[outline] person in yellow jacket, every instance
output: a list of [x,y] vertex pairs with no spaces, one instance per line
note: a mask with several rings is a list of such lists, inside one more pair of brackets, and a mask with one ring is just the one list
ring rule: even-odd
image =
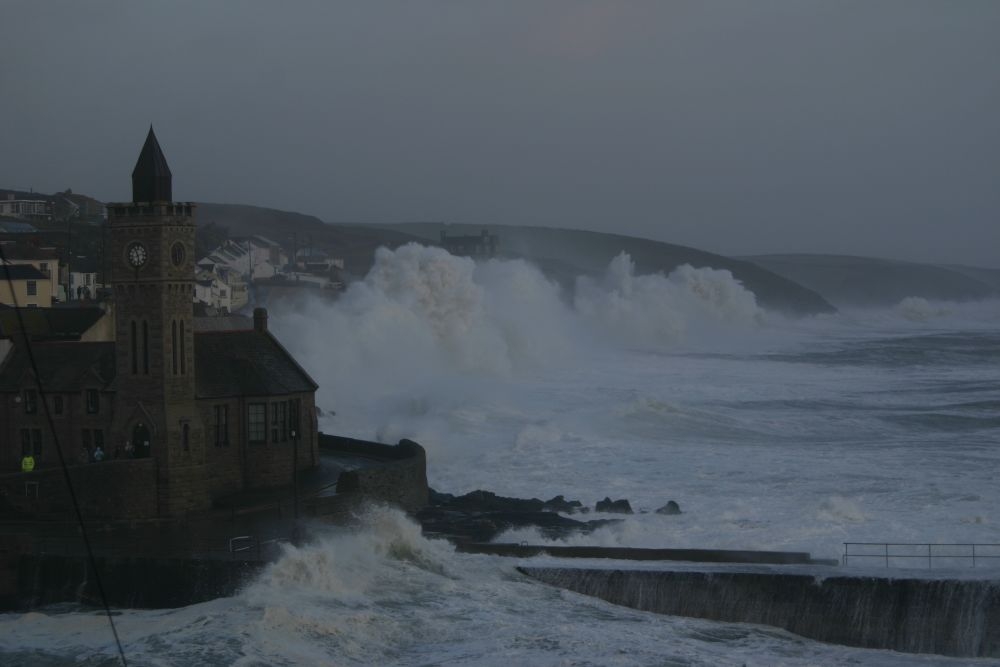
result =
[[21,468],[23,473],[32,472],[35,467],[35,461],[33,456],[29,453],[24,455],[21,462]]

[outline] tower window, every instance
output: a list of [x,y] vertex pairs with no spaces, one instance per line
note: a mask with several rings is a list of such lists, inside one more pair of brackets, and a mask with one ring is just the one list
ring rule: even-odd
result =
[[184,261],[186,257],[186,251],[183,243],[179,242],[175,242],[171,248],[171,261],[176,266],[180,266]]
[[182,376],[186,374],[185,330],[184,322],[182,319],[179,323],[180,347],[180,368]]
[[189,423],[182,423],[182,447],[184,451],[190,451],[190,427]]
[[172,365],[172,373],[177,376],[178,370],[178,355],[177,324],[176,320],[171,320],[171,333]]
[[144,374],[149,375],[149,346],[148,323],[144,320],[142,325],[143,339],[142,345],[143,349],[143,364]]
[[131,357],[132,375],[138,374],[138,352],[137,347],[138,343],[137,338],[137,326],[135,320],[130,323],[131,336],[130,337]]

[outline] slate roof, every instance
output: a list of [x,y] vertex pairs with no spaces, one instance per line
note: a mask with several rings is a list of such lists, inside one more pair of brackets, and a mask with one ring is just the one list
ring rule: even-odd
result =
[[[115,375],[115,344],[107,342],[90,343],[68,342],[34,343],[33,350],[43,388],[47,392],[77,392],[96,384],[106,388]],[[26,386],[25,376],[30,370],[30,362],[22,345],[15,345],[0,369],[0,392],[18,392]]]
[[[53,308],[22,308],[20,314],[25,328],[33,340],[38,341],[50,340],[77,340],[104,316],[104,311],[97,306],[81,307],[67,307]],[[0,335],[12,336],[21,330],[16,310],[12,308],[0,309]]]
[[[272,396],[316,391],[317,385],[271,334],[249,331],[196,332],[196,398],[218,398],[240,396]],[[58,392],[75,392],[94,385],[95,380],[103,387],[110,387],[115,377],[115,343],[46,342],[35,343],[33,349],[45,391]],[[22,346],[16,345],[0,368],[0,392],[19,392],[23,387],[30,364]]]
[[49,278],[35,267],[30,265],[3,265],[0,269],[0,279],[21,280],[48,280]]
[[193,320],[194,331],[197,333],[203,332],[234,331],[245,331],[252,328],[253,322],[249,317],[241,315],[213,316],[198,316],[197,313]]
[[195,332],[197,398],[212,397],[279,395],[315,391],[318,386],[271,334],[248,331]]
[[172,201],[172,176],[166,160],[151,126],[149,132],[132,174],[133,194],[133,202],[141,202]]

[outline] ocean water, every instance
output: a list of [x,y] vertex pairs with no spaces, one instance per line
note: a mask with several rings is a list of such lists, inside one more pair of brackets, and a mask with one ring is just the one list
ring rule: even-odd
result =
[[[430,482],[438,490],[460,494],[480,487],[505,495],[547,498],[560,493],[591,506],[606,496],[629,499],[637,514],[566,544],[799,550],[838,559],[845,541],[1000,543],[1000,484],[993,479],[1000,457],[1000,302],[949,304],[910,298],[892,308],[795,319],[766,311],[728,272],[685,266],[668,275],[636,275],[628,256],[618,256],[601,277],[581,278],[568,294],[523,261],[475,263],[432,248],[409,246],[379,253],[374,270],[335,303],[273,311],[271,328],[320,383],[321,426],[327,431],[390,442],[409,436],[427,447]],[[848,648],[812,642],[775,629],[645,614],[535,583],[516,573],[517,560],[454,553],[448,544],[421,537],[419,527],[395,510],[371,507],[357,529],[326,529],[314,544],[293,548],[239,595],[175,611],[123,611],[117,621],[131,664],[270,665],[934,665],[991,663]],[[115,664],[106,620],[97,612],[58,610],[0,617],[0,665]],[[499,541],[546,542],[535,530],[515,530]],[[676,500],[684,514],[663,517],[652,510]]]

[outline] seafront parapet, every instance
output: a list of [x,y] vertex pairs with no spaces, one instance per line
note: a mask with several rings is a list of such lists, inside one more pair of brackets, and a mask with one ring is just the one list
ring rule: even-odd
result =
[[991,578],[899,577],[830,574],[830,571],[776,571],[714,568],[649,570],[554,567],[518,567],[519,572],[545,583],[643,611],[721,621],[771,625],[814,640],[859,647],[964,657],[1000,657],[1000,581]]

